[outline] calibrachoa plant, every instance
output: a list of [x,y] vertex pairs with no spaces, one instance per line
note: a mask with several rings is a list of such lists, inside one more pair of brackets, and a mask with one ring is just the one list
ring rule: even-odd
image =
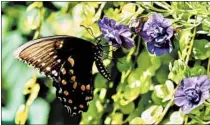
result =
[[[161,56],[164,54],[170,54],[173,48],[172,43],[172,38],[175,33],[175,29],[173,28],[172,19],[166,18],[160,13],[154,13],[146,18],[148,19],[138,17],[131,20],[129,25],[130,31],[126,25],[121,24],[117,24],[115,20],[105,17],[98,22],[99,26],[104,38],[113,46],[118,48],[122,46],[128,49],[135,45],[131,37],[131,31],[139,37],[145,41],[147,49],[149,53],[157,56]],[[182,79],[186,74],[182,72],[181,76],[179,80],[183,80],[177,83],[177,88],[174,93],[168,93],[172,95],[166,98],[170,99],[174,96],[168,104],[168,106],[172,106],[172,102],[174,101],[176,105],[182,109],[182,114],[189,114],[194,108],[201,106],[205,101],[209,107],[210,103],[206,101],[210,96],[209,92],[210,84],[210,80],[207,75],[195,76]],[[163,114],[159,116],[159,120],[147,122],[146,119],[140,118],[133,119],[131,123],[135,123],[148,124],[156,123],[160,123],[165,114],[168,109],[166,108]],[[187,71],[188,66],[181,64],[183,66],[182,69]],[[182,124],[182,121],[177,122]],[[178,82],[175,79],[174,82]],[[167,123],[173,123],[172,121]],[[188,53],[190,54],[191,49]],[[178,62],[183,63],[179,60]],[[191,42],[193,41],[189,41],[189,43]],[[173,70],[175,67],[175,63]],[[177,70],[178,73],[178,69],[174,69]],[[210,58],[210,53],[209,56]],[[190,60],[185,60],[188,61]]]
[[185,113],[190,113],[191,110],[199,106],[207,99],[209,99],[210,95],[209,91],[210,85],[210,80],[207,75],[204,75],[196,77],[184,78],[181,82],[181,84],[177,89],[175,93],[175,104],[178,106],[182,107],[182,111]]
[[[139,35],[143,38],[147,45],[147,48],[150,53],[155,55],[160,56],[165,53],[170,53],[172,50],[172,46],[171,39],[174,34],[174,30],[172,26],[172,20],[170,19],[164,18],[162,14],[156,13],[155,13],[151,15],[146,22],[140,22],[144,24],[139,24],[139,22],[143,20],[139,19],[133,19],[131,23],[131,25],[135,33]],[[135,24],[137,25],[134,25]]]
[[[59,2],[49,2],[51,6],[44,6],[48,3],[38,2],[27,2],[15,5],[17,3],[2,2],[2,92],[2,120],[3,124],[14,123],[14,114],[16,114],[16,123],[43,124],[59,123],[62,124],[210,124],[210,35],[210,3],[208,2]],[[56,97],[51,81],[44,77],[37,75],[37,83],[45,83],[40,85],[40,90],[33,93],[34,97],[32,102],[30,98],[25,101],[22,93],[23,83],[28,81],[26,85],[31,83],[31,69],[18,63],[10,53],[20,45],[29,40],[35,31],[34,38],[57,35],[68,35],[78,37],[94,43],[96,37],[104,37],[101,43],[103,47],[103,62],[111,73],[113,81],[107,81],[100,75],[93,65],[93,75],[92,80],[94,84],[93,100],[89,103],[88,111],[76,116],[70,118],[63,108],[61,104],[54,101]],[[22,105],[29,101],[31,105]],[[33,86],[30,90],[36,90]]]
[[163,15],[159,14],[154,14],[147,20],[149,21],[145,22],[141,31],[140,34],[147,44],[147,48],[150,53],[159,56],[165,53],[169,53],[172,51],[172,47],[171,38],[172,37],[174,32],[173,33],[172,20],[170,19],[164,18]]
[[130,30],[126,25],[120,24],[116,24],[116,21],[112,19],[110,19],[106,17],[104,17],[104,18],[98,21],[98,24],[101,31],[105,39],[113,46],[117,48],[119,48],[121,46],[126,48],[129,49],[133,46],[134,46],[134,42],[132,38],[131,40],[131,34]]

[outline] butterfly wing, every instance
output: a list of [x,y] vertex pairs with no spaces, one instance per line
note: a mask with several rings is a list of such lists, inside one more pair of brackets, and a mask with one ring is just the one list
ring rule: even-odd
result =
[[70,115],[73,115],[83,111],[86,111],[88,106],[89,101],[92,100],[92,92],[93,88],[92,77],[92,67],[94,59],[94,51],[95,45],[89,42],[75,37],[65,36],[53,36],[55,37],[50,37],[38,39],[27,43],[17,49],[14,54],[16,58],[24,61],[30,65],[38,69],[45,74],[53,78],[55,84],[54,85],[57,90],[57,97],[61,100],[62,104],[66,107]]

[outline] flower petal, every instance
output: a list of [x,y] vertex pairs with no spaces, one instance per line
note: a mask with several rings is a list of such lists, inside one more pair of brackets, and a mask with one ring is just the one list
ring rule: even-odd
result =
[[174,103],[178,106],[180,107],[189,103],[189,102],[186,98],[185,96],[178,96],[180,97],[175,97],[174,99]]
[[129,49],[134,46],[134,42],[131,38],[127,37],[123,37],[122,40],[123,41],[124,41],[122,44],[122,46],[128,49]]
[[160,56],[164,54],[164,50],[160,48],[155,48],[154,54],[157,56]]
[[170,19],[164,19],[163,15],[156,13],[155,12],[143,25],[143,26],[142,30],[140,34],[144,40],[147,44],[148,51],[152,54],[154,54],[158,56],[162,55],[165,53],[169,53],[171,52],[173,47],[172,46],[171,40],[170,40],[173,35],[174,31],[173,33],[172,23]]
[[163,23],[164,19],[163,15],[158,13],[154,13],[156,14],[153,14],[151,20],[153,21],[151,22],[158,23]]
[[191,88],[195,88],[196,84],[194,83],[197,83],[197,77],[191,77],[187,78],[184,78],[181,82],[184,89],[184,90],[187,89]]
[[154,44],[153,42],[147,42],[147,47],[148,51],[152,54],[154,54],[155,49]]
[[171,26],[169,27],[168,27],[166,31],[168,36],[167,38],[169,39],[173,36],[174,32],[172,26]]
[[207,75],[203,75],[199,77],[198,78],[198,85],[199,85],[201,90],[208,90],[210,87],[210,80]]
[[[160,56],[166,53],[170,53],[172,51],[172,47],[169,46],[171,46],[171,42],[168,42],[168,43],[161,47],[162,48],[155,47],[154,53],[158,56]],[[168,44],[170,45],[167,45]]]
[[190,112],[193,108],[193,107],[192,103],[188,102],[188,103],[182,106],[182,112],[185,114],[189,114]]
[[146,31],[142,31],[141,34],[141,35],[145,42],[152,42],[152,38],[151,40],[149,36],[148,36]]
[[115,20],[107,18],[108,17],[104,17],[104,18],[98,21],[98,24],[101,31],[105,39],[113,46],[119,48],[121,45],[126,48],[131,48],[134,44],[133,40],[130,38],[132,34],[131,33],[130,29],[125,25],[121,24],[117,24],[115,21]]
[[174,97],[175,96],[176,97],[182,96],[186,95],[184,93],[184,89],[183,91],[182,87],[180,87],[176,89]]
[[209,90],[204,91],[202,93],[201,100],[205,100],[209,98],[210,96]]
[[202,91],[207,90],[210,88],[210,79],[207,80],[202,84],[200,88]]
[[109,23],[109,18],[105,17],[102,19],[102,22],[106,25],[110,24]]
[[161,26],[165,28],[172,26],[172,21],[173,20],[169,19],[164,18],[164,19]]
[[110,19],[109,22],[109,26],[114,28],[116,23],[113,19]]

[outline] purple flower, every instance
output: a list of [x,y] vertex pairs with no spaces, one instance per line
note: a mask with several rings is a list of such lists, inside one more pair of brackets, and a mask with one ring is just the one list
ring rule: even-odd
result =
[[202,104],[204,101],[210,97],[209,91],[210,85],[210,79],[206,76],[208,75],[201,75],[203,76],[196,77],[186,78],[182,80],[181,84],[177,90],[175,92],[175,96],[174,100],[176,105],[183,108],[182,109],[183,113],[187,114],[191,112],[190,111]]
[[122,24],[118,24],[112,19],[110,19],[106,17],[102,18],[104,19],[99,20],[98,25],[99,23],[99,27],[105,39],[110,43],[111,43],[111,45],[117,48],[120,48],[118,47],[122,46],[128,49],[132,47],[133,45],[134,47],[134,42],[132,38],[131,40],[131,34],[130,29],[126,26]]
[[171,40],[170,40],[173,35],[173,32],[172,21],[169,19],[164,18],[161,14],[156,14],[158,13],[154,14],[144,23],[144,24],[140,34],[145,41],[146,41],[148,50],[151,54],[155,54],[155,55],[159,56],[165,53],[170,53],[172,50],[172,45]]

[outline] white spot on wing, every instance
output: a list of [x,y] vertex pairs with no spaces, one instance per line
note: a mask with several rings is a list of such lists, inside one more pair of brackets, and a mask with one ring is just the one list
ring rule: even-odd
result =
[[52,69],[50,67],[46,67],[46,70],[49,71]]

